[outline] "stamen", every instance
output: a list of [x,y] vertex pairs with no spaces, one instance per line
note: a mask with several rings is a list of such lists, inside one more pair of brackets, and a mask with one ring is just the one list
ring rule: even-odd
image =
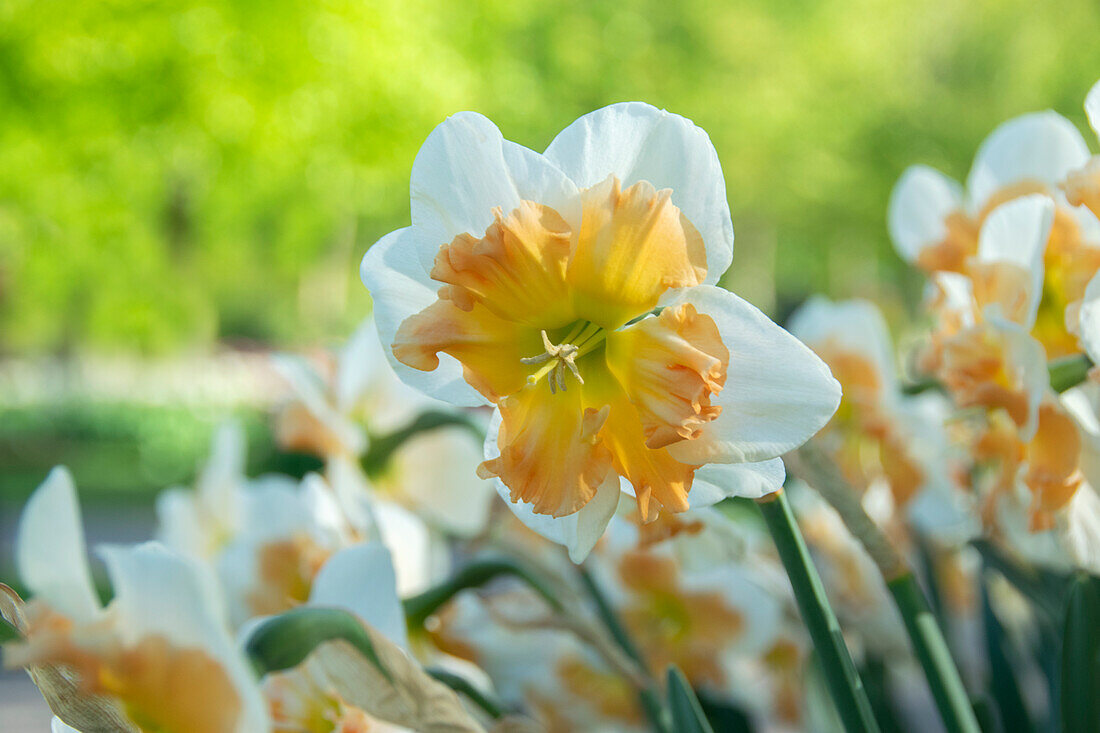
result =
[[529,365],[544,365],[526,379],[529,384],[535,384],[543,377],[549,375],[548,381],[552,395],[559,389],[566,391],[565,373],[567,369],[582,385],[584,382],[574,361],[580,355],[578,346],[570,342],[577,339],[583,343],[590,341],[595,334],[599,332],[599,327],[590,323],[586,325],[578,324],[560,346],[551,342],[545,330],[540,331],[544,346],[545,352],[536,356],[521,358],[521,363]]

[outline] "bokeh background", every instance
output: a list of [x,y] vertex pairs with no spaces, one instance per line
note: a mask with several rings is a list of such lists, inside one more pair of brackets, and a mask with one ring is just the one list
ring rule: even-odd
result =
[[[264,416],[281,389],[266,364],[269,351],[337,346],[370,308],[356,265],[373,240],[408,221],[407,183],[413,156],[432,127],[454,111],[476,109],[496,121],[507,137],[539,150],[574,117],[613,101],[644,100],[687,116],[710,132],[723,162],[737,236],[734,263],[724,282],[780,320],[810,292],[874,297],[898,326],[911,322],[921,283],[893,254],[883,225],[889,189],[905,166],[921,161],[963,178],[978,142],[1000,121],[1025,111],[1053,107],[1084,127],[1081,101],[1100,73],[1100,6],[1093,0],[1005,0],[897,2],[885,0],[623,2],[598,0],[424,2],[420,0],[0,0],[0,579],[11,581],[11,536],[21,503],[55,463],[71,466],[81,490],[91,541],[146,537],[156,490],[192,479],[216,422],[232,412],[249,427],[252,471],[303,472],[311,463],[275,453]],[[21,677],[8,676],[0,694],[7,716],[20,714],[10,700],[38,700]]]
[[894,255],[884,229],[889,189],[905,166],[922,161],[964,178],[976,145],[998,122],[1025,111],[1054,107],[1085,128],[1081,100],[1100,73],[1100,7],[1094,0],[897,3],[889,0],[751,1],[680,0],[602,1],[239,0],[234,2],[103,0],[0,0],[0,578],[9,577],[11,531],[21,503],[55,463],[67,463],[76,475],[94,539],[142,537],[155,490],[191,479],[218,418],[235,412],[250,429],[252,470],[304,471],[310,464],[274,454],[264,415],[280,388],[266,365],[269,351],[338,345],[370,308],[356,265],[373,240],[408,221],[408,176],[416,150],[434,125],[456,110],[476,109],[496,121],[507,137],[539,150],[574,117],[614,101],[644,100],[687,116],[709,131],[722,159],[737,236],[734,263],[724,282],[780,320],[810,292],[872,297],[898,325],[910,322],[922,283]]

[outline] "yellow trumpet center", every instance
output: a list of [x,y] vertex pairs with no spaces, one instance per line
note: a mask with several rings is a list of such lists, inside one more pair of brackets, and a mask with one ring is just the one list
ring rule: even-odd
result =
[[676,461],[665,448],[677,442],[696,439],[721,410],[710,399],[723,388],[729,355],[713,319],[686,303],[656,311],[666,290],[700,285],[706,278],[706,251],[701,235],[672,202],[670,190],[658,191],[644,180],[624,189],[613,176],[580,193],[582,215],[579,227],[546,205],[525,200],[512,212],[499,211],[481,239],[465,233],[441,247],[430,276],[441,283],[436,301],[401,324],[393,344],[394,356],[410,367],[430,372],[439,366],[439,352],[460,361],[466,381],[500,409],[499,456],[481,464],[479,475],[498,478],[509,488],[513,500],[531,503],[535,512],[559,517],[578,511],[605,485],[618,488],[620,475],[633,484],[642,517],[653,520],[661,507],[683,512],[696,467]]

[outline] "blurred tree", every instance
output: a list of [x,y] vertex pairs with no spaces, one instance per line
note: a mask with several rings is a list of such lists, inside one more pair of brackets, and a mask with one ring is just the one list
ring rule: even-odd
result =
[[0,0],[0,350],[59,351],[85,345],[162,352],[228,338],[297,343],[339,336],[370,307],[356,276],[357,259],[378,236],[408,221],[408,173],[417,148],[434,125],[454,111],[473,108],[494,118],[507,136],[539,150],[577,115],[614,101],[641,99],[689,116],[710,132],[722,157],[738,240],[728,284],[777,316],[812,289],[876,297],[895,313],[914,299],[918,282],[893,255],[882,223],[889,189],[906,164],[926,162],[963,177],[979,140],[1003,118],[1051,106],[1083,125],[1082,96],[1100,74],[1099,9],[1093,0],[892,3],[887,0],[829,0],[788,3],[642,0],[636,3],[572,0],[551,3],[306,0],[106,0],[102,2]]

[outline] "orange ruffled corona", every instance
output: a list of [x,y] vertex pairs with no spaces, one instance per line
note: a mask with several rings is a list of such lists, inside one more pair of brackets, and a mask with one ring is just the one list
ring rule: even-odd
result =
[[698,231],[673,203],[668,190],[658,191],[644,180],[624,189],[614,176],[581,192],[582,222],[577,232],[551,207],[527,201],[509,213],[499,211],[481,239],[463,233],[440,249],[430,276],[441,284],[436,302],[404,321],[393,343],[394,356],[410,367],[427,371],[437,368],[441,351],[460,361],[466,381],[501,409],[500,456],[483,462],[479,474],[499,477],[516,500],[532,503],[534,512],[560,517],[579,511],[605,482],[625,477],[634,487],[642,516],[651,521],[661,509],[684,511],[696,467],[676,461],[665,448],[698,437],[702,425],[715,419],[722,409],[711,401],[724,385],[730,356],[713,319],[686,303],[668,307],[650,318],[666,290],[702,284],[706,275],[706,252]]

